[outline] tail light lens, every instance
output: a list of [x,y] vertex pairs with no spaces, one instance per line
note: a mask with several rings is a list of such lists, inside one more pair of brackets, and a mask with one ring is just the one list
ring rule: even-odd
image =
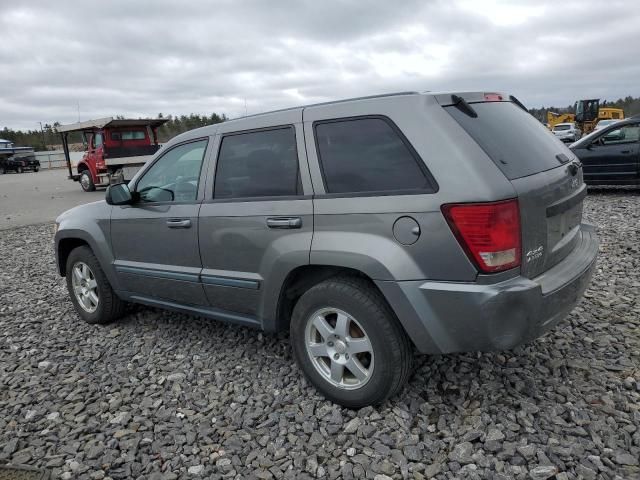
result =
[[483,273],[493,273],[509,269],[520,265],[521,259],[521,241],[520,218],[518,203],[516,199],[504,201],[487,203],[446,204],[442,206],[442,211],[449,225],[457,239],[469,257]]

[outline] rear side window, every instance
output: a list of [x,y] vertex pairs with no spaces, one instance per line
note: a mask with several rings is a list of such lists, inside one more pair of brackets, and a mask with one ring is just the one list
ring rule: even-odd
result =
[[315,123],[315,130],[318,154],[327,192],[333,194],[371,192],[435,192],[435,183],[431,178],[419,157],[389,120],[378,117],[359,118]]
[[503,173],[510,180],[534,174],[560,166],[560,162],[556,158],[556,154],[563,153],[563,149],[545,127],[531,115],[511,102],[487,102],[470,104],[477,114],[475,118],[470,116],[454,106],[444,108],[478,144],[487,154]]
[[218,158],[214,189],[214,199],[224,199],[275,196],[294,196],[302,193],[299,172],[295,133],[293,127],[285,127],[276,129],[236,134],[223,137]]

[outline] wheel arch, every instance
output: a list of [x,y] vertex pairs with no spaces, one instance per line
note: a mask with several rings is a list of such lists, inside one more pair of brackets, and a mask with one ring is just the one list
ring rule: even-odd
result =
[[97,173],[94,166],[89,162],[84,159],[83,159],[78,162],[76,169],[77,168],[78,175],[81,175],[84,171],[88,171],[91,176],[94,183],[97,177]]
[[76,248],[81,246],[85,246],[89,247],[98,260],[100,266],[112,287],[117,291],[119,284],[113,266],[113,257],[108,247],[108,242],[102,231],[98,227],[90,233],[84,230],[70,229],[59,230],[56,236],[56,244],[55,248],[58,271],[61,276],[66,276],[66,264],[70,253]]
[[399,282],[374,280],[372,276],[361,270],[354,268],[335,265],[310,264],[297,267],[291,270],[282,284],[274,311],[272,322],[264,321],[263,326],[266,331],[285,331],[289,330],[293,310],[297,302],[304,293],[314,286],[327,279],[342,276],[350,276],[364,279],[378,294],[398,321],[400,326],[417,350],[423,352],[440,352],[433,338],[429,325],[422,322],[416,313],[410,299],[406,297],[401,288]]
[[361,278],[365,280],[377,291],[391,309],[388,301],[369,275],[360,270],[353,268],[335,265],[331,265],[309,264],[296,267],[289,272],[281,286],[277,301],[277,305],[275,309],[275,323],[272,328],[276,331],[285,331],[289,329],[290,322],[292,313],[296,303],[303,294],[314,286],[327,279],[339,276],[349,276]]
[[66,264],[69,256],[72,251],[76,248],[83,246],[91,247],[87,241],[83,239],[79,238],[72,237],[70,238],[63,238],[58,242],[57,249],[57,261],[58,271],[61,276],[66,276]]

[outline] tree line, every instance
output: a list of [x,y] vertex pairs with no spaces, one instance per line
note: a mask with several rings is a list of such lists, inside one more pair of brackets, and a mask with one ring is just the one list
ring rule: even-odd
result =
[[[60,139],[56,129],[60,125],[59,121],[52,124],[43,124],[41,129],[25,130],[14,130],[4,127],[0,132],[0,138],[11,141],[18,146],[28,146],[38,150],[48,150],[60,148]],[[210,115],[203,115],[195,114],[175,116],[171,115],[165,116],[160,112],[157,118],[165,118],[169,120],[158,129],[159,142],[164,143],[179,134],[192,129],[223,122],[227,119],[226,115],[214,113]],[[601,100],[601,106],[620,108],[624,110],[626,117],[640,114],[640,97],[636,98],[629,96],[613,101]],[[564,107],[550,107],[532,108],[528,109],[532,115],[542,122],[546,122],[547,111],[552,111],[560,113],[575,113],[574,104]],[[82,143],[81,133],[70,134],[69,143]],[[115,118],[125,118],[119,116]]]
[[[0,138],[11,141],[17,146],[26,146],[34,148],[37,151],[59,149],[61,141],[56,128],[61,125],[58,121],[52,124],[43,124],[41,129],[25,130],[16,130],[10,129],[5,126],[0,132]],[[223,122],[227,119],[226,115],[214,113],[210,115],[203,115],[195,114],[175,116],[171,115],[164,116],[161,112],[157,118],[166,118],[168,121],[158,128],[158,141],[162,143],[166,142],[175,136],[186,131],[205,126]],[[69,135],[69,143],[82,143],[82,137],[80,132],[74,132]],[[117,116],[118,119],[123,119],[123,116]]]

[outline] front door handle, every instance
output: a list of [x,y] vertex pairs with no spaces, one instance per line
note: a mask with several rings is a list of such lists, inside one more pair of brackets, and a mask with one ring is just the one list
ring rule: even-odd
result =
[[190,228],[191,226],[191,220],[189,219],[179,219],[175,218],[173,219],[169,219],[165,222],[169,228]]
[[299,217],[271,217],[266,219],[267,227],[275,229],[297,229],[301,228],[302,224],[302,219]]

